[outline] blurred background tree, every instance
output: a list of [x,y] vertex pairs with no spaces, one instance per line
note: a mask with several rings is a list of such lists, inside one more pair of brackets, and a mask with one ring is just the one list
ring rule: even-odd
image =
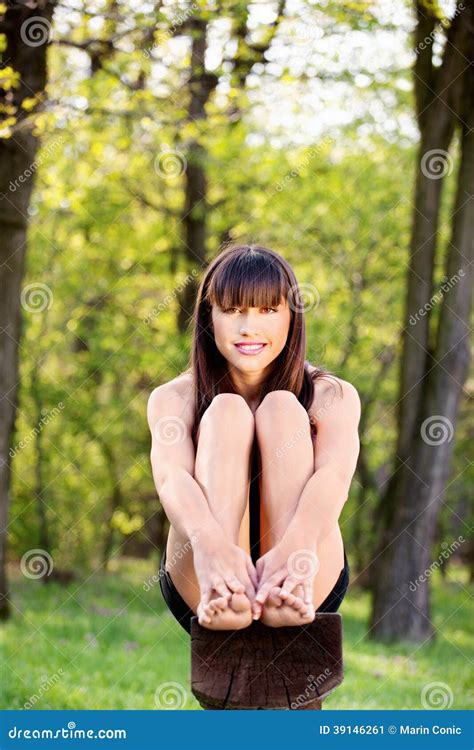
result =
[[[34,177],[20,183],[23,206],[12,205],[11,184],[36,158],[31,149],[23,162],[10,161],[4,177],[0,210],[5,222],[21,214],[22,232],[29,228],[25,276],[4,264],[10,309],[24,320],[22,338],[2,322],[10,376],[5,379],[4,470],[1,498],[6,520],[9,465],[12,472],[8,551],[13,565],[30,548],[46,549],[54,560],[54,574],[73,570],[80,578],[123,555],[147,557],[153,573],[167,534],[167,522],[152,483],[145,409],[149,392],[187,367],[190,342],[189,319],[202,270],[226,241],[257,241],[281,252],[294,267],[308,301],[308,360],[327,367],[356,386],[363,401],[360,462],[340,524],[358,582],[375,593],[371,629],[377,638],[423,640],[430,631],[428,583],[400,597],[400,581],[409,584],[429,565],[442,542],[464,534],[471,525],[468,404],[473,382],[466,380],[469,267],[448,249],[469,255],[469,204],[461,191],[469,191],[469,132],[461,106],[472,88],[468,45],[472,32],[471,8],[440,9],[431,4],[302,3],[294,13],[283,3],[148,3],[144,5],[65,3],[52,4],[30,9],[17,4],[5,11],[0,31],[20,58],[3,53],[3,70],[18,70],[24,53],[47,56],[49,81],[30,87],[27,118],[20,109],[6,115],[0,149],[15,149],[25,118],[42,145]],[[446,415],[457,439],[432,446],[420,439],[419,428],[428,415]],[[467,272],[410,327],[409,320],[439,289],[454,266]],[[426,152],[442,148],[442,178],[420,172]],[[43,43],[25,36],[27,14],[44,15]],[[26,93],[13,87],[2,89],[4,106],[18,107]],[[465,543],[453,557],[473,561]],[[20,346],[19,377],[12,364]],[[20,381],[16,409],[12,389]],[[444,128],[439,120],[454,108]]]

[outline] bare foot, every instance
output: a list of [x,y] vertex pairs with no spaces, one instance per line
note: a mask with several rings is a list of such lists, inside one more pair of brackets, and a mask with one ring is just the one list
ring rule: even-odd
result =
[[213,591],[214,599],[211,595],[211,599],[207,605],[198,604],[197,612],[200,624],[204,627],[215,630],[228,630],[241,629],[250,625],[252,621],[252,614],[250,602],[246,594],[239,594],[233,593],[229,599],[222,596],[218,596],[217,592]]
[[260,618],[263,623],[272,627],[277,627],[299,625],[303,625],[313,621],[315,614],[315,610],[313,604],[307,605],[303,600],[304,593],[302,585],[300,583],[286,599],[282,599],[279,595],[282,587],[273,587],[270,591],[269,595],[263,606],[262,613]]

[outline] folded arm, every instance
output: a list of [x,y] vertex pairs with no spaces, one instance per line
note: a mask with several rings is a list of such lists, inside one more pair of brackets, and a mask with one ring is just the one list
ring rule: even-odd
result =
[[253,603],[256,581],[256,572],[250,557],[244,550],[227,538],[220,524],[213,514],[205,493],[195,478],[195,450],[192,438],[193,410],[189,401],[167,383],[153,390],[148,402],[147,415],[152,438],[151,461],[154,481],[160,500],[170,524],[181,536],[190,540],[193,556],[193,564],[201,592],[201,606],[208,604],[213,590],[219,595],[228,598],[234,593],[246,593]]
[[193,442],[191,437],[192,415],[189,405],[179,393],[165,385],[155,389],[149,397],[147,409],[147,416],[152,438],[150,457],[154,482],[162,505],[170,523],[180,535],[189,539],[192,545],[199,538],[217,533],[222,533],[222,529],[212,514],[206,496],[194,477],[195,455]]
[[317,433],[315,448],[315,472],[308,480],[301,493],[295,513],[285,533],[293,538],[310,538],[319,545],[335,527],[348,496],[349,490],[356,467],[360,446],[358,432],[361,410],[359,395],[353,385],[345,381],[340,381],[344,397],[325,395],[325,404],[319,407],[315,414]]

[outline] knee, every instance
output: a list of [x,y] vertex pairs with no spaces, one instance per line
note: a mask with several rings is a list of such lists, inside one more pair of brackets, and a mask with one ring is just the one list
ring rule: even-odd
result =
[[275,390],[266,395],[256,411],[255,418],[256,424],[268,424],[270,421],[273,425],[279,419],[286,421],[296,415],[303,416],[309,421],[308,414],[293,392],[286,390]]
[[209,406],[204,413],[201,421],[216,420],[221,424],[231,423],[233,427],[237,426],[241,429],[246,429],[253,432],[254,424],[254,419],[252,411],[243,397],[238,394],[227,393],[223,393],[215,396]]

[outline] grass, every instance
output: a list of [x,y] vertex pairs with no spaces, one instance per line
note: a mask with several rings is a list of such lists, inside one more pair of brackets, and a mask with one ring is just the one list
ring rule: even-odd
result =
[[[189,637],[168,611],[156,583],[147,593],[142,585],[156,571],[149,561],[122,559],[112,563],[113,569],[106,574],[96,573],[87,579],[64,586],[54,583],[43,585],[38,581],[25,578],[17,571],[12,572],[13,616],[2,628],[3,671],[1,709],[68,709],[201,709],[190,691],[190,664]],[[423,709],[422,690],[433,683],[442,683],[441,694],[452,694],[451,709],[471,709],[473,702],[473,682],[470,676],[474,644],[469,635],[472,615],[467,570],[451,567],[445,582],[438,573],[432,577],[432,602],[436,639],[423,645],[407,643],[388,645],[372,641],[366,636],[370,594],[351,586],[339,611],[343,616],[345,681],[326,701],[323,709]],[[436,708],[437,689],[433,686],[432,701]]]

